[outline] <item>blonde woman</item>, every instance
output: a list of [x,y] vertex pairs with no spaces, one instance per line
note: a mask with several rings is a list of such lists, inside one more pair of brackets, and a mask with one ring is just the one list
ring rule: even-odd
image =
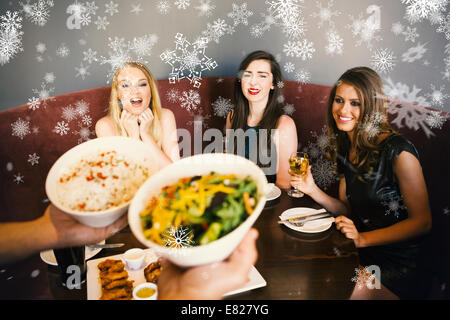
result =
[[162,108],[155,79],[147,67],[141,63],[135,62],[127,62],[118,68],[114,74],[111,91],[109,109],[108,115],[100,119],[96,124],[95,128],[97,137],[114,136],[125,136],[140,140],[150,147],[161,165],[161,168],[180,158],[177,138],[175,117],[169,109]]

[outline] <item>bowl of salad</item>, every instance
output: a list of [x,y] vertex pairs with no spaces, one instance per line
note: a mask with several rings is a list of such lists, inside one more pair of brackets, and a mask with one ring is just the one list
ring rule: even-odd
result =
[[130,228],[137,239],[143,244],[157,251],[159,255],[182,267],[188,267],[221,261],[230,255],[260,215],[266,202],[265,191],[267,187],[267,180],[262,170],[251,161],[237,155],[216,153],[196,155],[173,163],[154,174],[145,182],[137,192],[129,207],[128,216]]

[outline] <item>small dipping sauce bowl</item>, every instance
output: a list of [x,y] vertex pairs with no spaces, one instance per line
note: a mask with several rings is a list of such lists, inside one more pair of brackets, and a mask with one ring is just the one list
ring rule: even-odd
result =
[[123,258],[125,261],[128,269],[133,270],[139,270],[142,266],[144,262],[145,258],[145,253],[143,249],[138,248],[135,248],[128,250],[123,254]]
[[133,298],[136,300],[156,300],[158,294],[157,285],[153,283],[145,282],[135,287],[133,291]]

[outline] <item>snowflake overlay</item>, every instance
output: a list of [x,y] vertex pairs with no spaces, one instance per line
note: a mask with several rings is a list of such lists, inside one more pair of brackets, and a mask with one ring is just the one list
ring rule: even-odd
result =
[[24,137],[31,133],[30,130],[30,122],[28,121],[23,120],[20,118],[18,118],[15,122],[11,124],[12,130],[12,136],[16,136],[22,140],[23,140]]
[[201,102],[200,96],[198,92],[193,90],[189,90],[188,92],[184,91],[183,91],[182,95],[179,99],[182,108],[186,109],[187,111],[191,111],[196,110]]
[[220,96],[219,96],[217,100],[213,103],[212,104],[213,110],[215,115],[219,117],[225,118],[227,115],[234,107],[232,104],[231,99],[224,98]]
[[362,289],[366,286],[367,288],[372,289],[375,287],[374,284],[377,280],[374,273],[371,272],[368,268],[369,267],[362,267],[358,268],[355,268],[355,276],[350,281],[355,282],[358,289]]
[[39,161],[40,157],[35,153],[33,154],[29,154],[28,157],[28,161],[32,166],[40,164],[39,163]]
[[[193,232],[186,227],[181,226],[177,227],[172,226],[169,231],[164,234],[165,242],[165,246],[174,249],[183,249],[191,247],[193,242]],[[176,250],[176,254],[181,254],[185,251],[181,250]]]
[[394,68],[396,60],[394,53],[390,50],[386,48],[387,49],[376,50],[376,52],[372,57],[372,61],[371,63],[373,68],[377,71],[381,73],[388,73]]
[[23,31],[21,31],[22,25],[21,26],[22,18],[18,14],[18,12],[13,12],[7,11],[5,15],[0,16],[0,65],[2,66],[6,64],[19,52],[23,51],[22,43],[22,39]]
[[169,83],[173,84],[181,79],[185,78],[189,79],[190,83],[197,89],[201,86],[201,82],[202,71],[215,69],[218,65],[218,63],[205,55],[206,43],[206,39],[202,38],[202,41],[197,41],[192,44],[186,40],[183,34],[178,33],[175,37],[176,48],[172,51],[167,50],[160,55],[162,61],[171,65],[172,69],[171,73],[169,75]]

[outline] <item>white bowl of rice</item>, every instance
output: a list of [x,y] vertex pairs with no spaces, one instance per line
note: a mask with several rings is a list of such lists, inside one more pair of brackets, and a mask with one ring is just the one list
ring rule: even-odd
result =
[[81,144],[64,153],[54,164],[48,174],[45,187],[47,195],[52,204],[69,214],[81,223],[93,227],[104,227],[114,222],[126,212],[131,201],[139,187],[155,172],[159,169],[153,158],[151,153],[143,142],[125,137],[115,136],[94,139]]
[[[229,256],[238,245],[260,215],[266,203],[265,191],[267,186],[267,179],[263,172],[257,165],[243,157],[230,154],[216,153],[214,154],[202,154],[188,157],[173,163],[157,172],[144,183],[135,195],[130,205],[128,213],[128,220],[130,228],[134,235],[142,244],[155,250],[157,254],[168,259],[173,263],[182,267],[189,267],[221,261]],[[178,235],[172,231],[168,234],[172,239],[163,245],[150,240],[145,234],[145,228],[141,219],[141,213],[148,208],[148,204],[161,194],[165,187],[174,185],[183,178],[209,175],[211,172],[222,175],[234,175],[250,180],[256,184],[256,196],[257,200],[254,204],[253,211],[234,229],[209,243],[183,246],[183,239],[186,235],[182,227],[177,229]]]

